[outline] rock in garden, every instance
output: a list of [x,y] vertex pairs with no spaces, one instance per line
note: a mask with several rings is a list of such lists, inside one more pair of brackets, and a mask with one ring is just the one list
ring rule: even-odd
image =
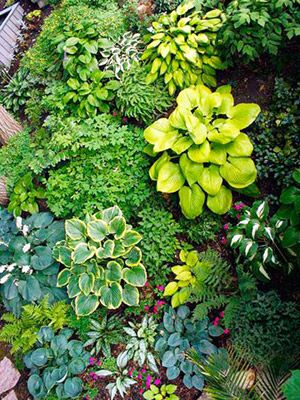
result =
[[18,399],[14,391],[12,391],[8,393],[2,400],[18,400]]
[[20,374],[11,361],[6,357],[0,362],[0,374],[1,378],[0,383],[0,394],[1,394],[9,390],[14,388],[18,381],[20,377]]

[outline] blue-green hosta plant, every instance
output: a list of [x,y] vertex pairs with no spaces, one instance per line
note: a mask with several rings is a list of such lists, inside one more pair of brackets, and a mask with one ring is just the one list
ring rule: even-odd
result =
[[126,350],[122,353],[126,354],[129,360],[133,359],[134,363],[136,361],[141,368],[146,363],[150,368],[150,369],[157,373],[159,372],[156,364],[155,357],[152,352],[154,346],[155,340],[157,334],[156,330],[158,325],[153,317],[149,317],[145,315],[140,323],[129,322],[129,326],[124,328],[124,330],[130,337],[130,338],[126,346]]
[[136,384],[136,381],[130,378],[129,379],[127,365],[129,360],[127,354],[123,353],[120,353],[117,358],[117,370],[112,371],[110,370],[100,370],[96,372],[96,375],[103,377],[110,377],[115,378],[114,382],[109,383],[106,387],[109,393],[111,400],[113,400],[118,393],[123,399],[126,393],[132,385]]
[[139,62],[142,44],[141,38],[139,33],[126,32],[122,36],[117,42],[100,52],[103,59],[99,63],[100,67],[101,66],[105,68],[103,69],[112,71],[117,79],[120,79],[123,73],[129,70],[134,62]]
[[175,380],[182,372],[184,385],[189,388],[195,387],[199,390],[203,390],[204,378],[199,369],[192,364],[186,357],[185,354],[189,349],[194,348],[200,356],[204,358],[211,354],[217,353],[218,349],[211,341],[211,337],[217,337],[223,333],[223,329],[219,326],[215,326],[210,323],[207,317],[200,321],[193,323],[190,317],[190,309],[186,306],[180,306],[176,311],[170,307],[164,314],[163,322],[159,328],[159,334],[160,336],[155,345],[155,350],[159,352],[163,366],[167,369],[166,373],[169,380]]
[[229,230],[227,236],[230,246],[238,251],[238,259],[245,259],[246,263],[260,278],[270,280],[268,268],[278,266],[282,263],[290,270],[293,266],[288,261],[280,242],[280,234],[286,225],[283,220],[278,219],[277,217],[269,218],[269,207],[267,201],[255,201],[251,208],[245,207],[239,222]]
[[117,309],[124,303],[130,306],[136,306],[139,302],[139,292],[137,288],[144,286],[147,277],[145,267],[141,264],[142,254],[140,249],[136,246],[142,238],[126,221],[119,207],[115,206],[88,217],[84,221],[74,218],[66,221],[65,225],[66,233],[66,239],[58,243],[54,250],[54,257],[66,267],[59,273],[57,283],[58,287],[67,286],[69,298],[74,299],[74,309],[78,316],[88,315],[94,312],[100,303],[109,309]]
[[43,400],[48,398],[48,396],[55,393],[59,399],[65,399],[78,398],[83,388],[83,381],[77,376],[84,372],[89,363],[90,353],[84,350],[82,342],[77,340],[69,340],[74,332],[70,329],[63,329],[56,336],[50,327],[44,327],[40,329],[38,336],[39,337],[36,348],[25,355],[24,360],[25,366],[31,370],[27,385],[29,392],[35,400]]
[[8,310],[19,316],[22,305],[37,302],[44,298],[47,294],[50,303],[56,300],[60,300],[65,298],[65,291],[56,287],[57,276],[59,269],[59,265],[52,256],[52,249],[56,242],[64,238],[64,227],[62,221],[54,221],[53,216],[49,213],[37,213],[25,219],[19,217],[15,218],[5,210],[0,210],[0,294],[5,307]]
[[150,176],[152,180],[157,181],[157,190],[166,193],[172,193],[179,192],[180,205],[185,218],[194,219],[202,213],[205,202],[210,210],[217,214],[224,214],[230,209],[232,202],[232,190],[246,188],[256,180],[257,172],[254,163],[250,157],[253,150],[253,146],[249,138],[242,130],[249,126],[256,118],[260,111],[260,107],[256,104],[250,103],[241,103],[235,106],[230,86],[221,86],[214,92],[203,85],[199,85],[182,90],[177,98],[177,107],[168,118],[161,118],[148,127],[144,133],[144,137],[149,143],[148,149],[150,153],[159,156],[150,169]]
[[211,86],[216,86],[216,69],[224,69],[224,65],[218,55],[218,51],[216,47],[216,38],[217,32],[222,25],[224,17],[221,10],[216,9],[210,11],[202,16],[200,11],[195,11],[195,5],[196,1],[190,0],[178,6],[176,10],[167,15],[161,15],[157,21],[153,22],[153,32],[148,45],[141,59],[146,61],[149,66],[148,83],[153,82],[160,76],[164,76],[164,81],[168,88],[170,95],[173,95],[177,89],[182,89],[194,84],[201,83]]

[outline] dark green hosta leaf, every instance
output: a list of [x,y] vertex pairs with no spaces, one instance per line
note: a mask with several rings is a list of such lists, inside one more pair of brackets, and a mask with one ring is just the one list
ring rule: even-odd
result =
[[168,339],[168,345],[172,347],[177,347],[181,345],[182,344],[182,340],[181,335],[177,332],[175,332],[170,335]]
[[68,284],[71,277],[71,273],[69,269],[64,269],[58,274],[57,279],[57,285],[58,287],[62,287]]
[[48,267],[53,263],[52,251],[50,247],[46,246],[37,246],[39,247],[35,247],[35,253],[31,258],[31,266],[36,270],[43,270]]
[[79,243],[75,248],[72,254],[72,257],[75,264],[82,264],[86,262],[88,260],[93,257],[94,253],[94,251],[88,247],[89,246],[85,243]]
[[140,264],[142,258],[142,254],[141,250],[137,247],[133,247],[126,256],[126,260],[125,263],[126,265],[131,267],[136,266]]
[[211,336],[213,337],[217,337],[223,334],[224,332],[223,328],[221,326],[217,325],[218,326],[211,325],[210,327],[209,325],[208,331],[210,335]]
[[172,380],[176,379],[179,375],[180,374],[180,370],[177,366],[173,366],[168,368],[167,369],[166,374],[168,379],[171,380]]
[[122,288],[120,284],[116,282],[114,282],[109,286],[111,287],[102,287],[100,291],[100,295],[101,295],[100,301],[103,305],[109,309],[114,309],[119,308],[122,302]]
[[174,352],[169,350],[164,353],[162,357],[162,365],[167,368],[175,366],[177,362],[177,358],[174,353]]
[[45,366],[48,361],[48,355],[47,350],[43,348],[38,348],[40,349],[34,350],[31,354],[31,360],[33,364],[39,367]]
[[204,386],[204,377],[201,375],[197,375],[199,374],[192,376],[192,383],[193,387],[194,387],[199,390],[202,390]]
[[48,212],[42,212],[33,215],[26,220],[26,222],[35,228],[43,228],[47,227],[53,222],[54,218],[52,214]]
[[129,306],[137,306],[139,303],[139,292],[137,288],[128,284],[125,284],[123,290],[122,294],[124,303]]
[[121,216],[117,216],[112,219],[109,224],[109,232],[114,235],[117,240],[123,237],[125,233],[126,229],[126,222],[125,218]]
[[63,242],[59,242],[54,248],[52,253],[54,258],[60,263],[70,268],[72,260],[71,257],[72,253],[72,249],[64,245],[65,244],[64,240]]
[[209,341],[204,339],[203,341],[202,339],[197,347],[201,353],[202,353],[210,355],[216,352],[217,349],[215,345],[214,345],[210,342]]
[[95,281],[95,278],[93,274],[91,273],[84,273],[79,276],[79,282],[78,280],[79,286],[84,295],[87,296],[90,294],[93,289]]
[[30,394],[36,398],[41,399],[46,398],[46,389],[44,385],[43,380],[36,374],[34,374],[30,376],[27,383],[27,387]]
[[83,350],[84,347],[82,342],[77,340],[71,340],[68,344],[68,346],[69,352],[72,357],[78,357],[82,354]]
[[147,276],[145,268],[141,265],[139,266],[133,267],[129,269],[130,268],[125,268],[123,271],[123,278],[125,281],[127,283],[134,286],[141,287],[145,285],[147,278]]
[[296,198],[300,196],[300,190],[297,188],[293,186],[290,187],[285,189],[284,189],[281,194],[280,198],[280,202],[284,204],[293,204],[296,199]]
[[78,281],[78,276],[74,275],[70,278],[67,288],[69,298],[73,298],[80,294],[81,292]]
[[165,352],[165,351],[167,348],[168,347],[167,342],[165,338],[162,337],[158,339],[155,345],[155,351],[158,351],[160,353]]
[[99,304],[98,297],[95,295],[90,295],[86,296],[82,294],[81,294],[76,297],[75,302],[75,310],[77,315],[79,316],[83,316],[92,314],[97,308]]
[[18,288],[19,292],[23,298],[29,302],[32,302],[37,300],[41,298],[41,294],[42,294],[39,282],[38,281],[34,276],[26,276],[25,280],[21,280],[20,279]]
[[186,374],[191,374],[193,369],[193,367],[192,363],[186,360],[185,360],[181,362],[180,367],[181,371],[185,373]]
[[75,398],[78,397],[82,390],[83,385],[81,379],[77,377],[73,377],[75,378],[68,378],[65,382],[63,386],[66,397],[67,396],[71,398]]
[[291,247],[296,245],[296,244],[300,242],[300,231],[296,228],[298,227],[289,226],[285,232],[284,232],[282,240],[282,246],[285,248]]
[[178,317],[182,319],[183,320],[185,319],[190,315],[190,311],[188,307],[186,306],[180,306],[177,311],[177,313]]
[[61,356],[67,351],[68,347],[67,337],[64,335],[60,334],[60,335],[54,337],[51,341],[51,342],[50,346],[53,352],[56,356]]
[[82,373],[85,369],[85,367],[86,367],[84,362],[81,358],[77,357],[79,358],[74,358],[70,363],[68,367],[70,373],[74,374],[72,375],[77,375]]
[[163,322],[164,326],[167,331],[171,333],[174,332],[175,328],[174,327],[174,321],[172,317],[169,313],[164,313]]
[[109,261],[107,264],[105,272],[106,281],[107,280],[111,282],[118,282],[121,280],[122,276],[122,268],[118,262],[114,261]]

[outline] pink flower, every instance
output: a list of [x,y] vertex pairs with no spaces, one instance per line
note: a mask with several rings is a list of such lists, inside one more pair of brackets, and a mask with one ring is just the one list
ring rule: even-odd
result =
[[144,393],[144,389],[142,387],[139,391],[140,394],[143,394]]
[[159,385],[161,384],[161,380],[159,379],[155,379],[154,381],[154,385],[158,386]]
[[231,332],[230,331],[229,329],[224,329],[224,334],[227,335]]
[[220,318],[218,317],[216,317],[213,323],[214,326],[218,326],[218,325]]
[[117,112],[115,110],[112,115],[115,117],[117,116]]
[[133,374],[133,372],[134,370],[131,368],[128,370],[128,374],[131,378]]
[[128,119],[127,117],[123,117],[122,119],[124,123],[127,123]]
[[224,230],[228,230],[229,228],[229,224],[228,223],[223,226]]
[[162,300],[158,300],[156,303],[157,306],[160,307],[164,305],[165,303],[166,302]]
[[242,202],[239,203],[234,205],[233,208],[238,211],[239,211],[245,207],[245,204]]
[[88,395],[84,398],[87,400],[90,400],[89,396]]
[[142,374],[143,373],[139,372],[137,377],[138,379],[142,379]]
[[227,243],[227,238],[224,236],[223,236],[220,241],[221,244],[226,245]]
[[101,366],[102,362],[100,359],[97,363],[98,366]]
[[158,313],[158,308],[155,304],[155,306],[153,306],[153,313],[156,314]]
[[150,308],[147,304],[146,306],[145,304],[144,309],[147,313],[148,312]]
[[237,214],[237,219],[240,219],[241,218],[241,214]]
[[89,358],[89,363],[90,365],[94,365],[96,361],[96,358],[92,357]]
[[146,388],[149,389],[151,385],[152,378],[151,375],[147,375],[146,380]]
[[144,368],[140,371],[143,373],[147,372],[146,371],[146,369]]
[[159,291],[163,292],[165,288],[163,285],[159,285],[155,287],[159,290],[157,291]]
[[225,318],[224,317],[225,314],[223,310],[222,312],[219,313],[221,314],[219,314],[221,318]]
[[150,286],[148,280],[147,282],[146,280],[145,287],[149,287]]

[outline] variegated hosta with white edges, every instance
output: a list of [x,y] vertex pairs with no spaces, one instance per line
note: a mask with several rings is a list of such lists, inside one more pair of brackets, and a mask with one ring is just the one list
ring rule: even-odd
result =
[[127,224],[120,209],[115,206],[97,213],[92,216],[88,215],[84,221],[74,218],[66,221],[65,225],[66,233],[66,240],[57,243],[53,251],[54,258],[66,267],[58,274],[57,287],[67,286],[68,296],[73,299],[75,311],[78,316],[88,315],[94,312],[100,303],[109,309],[118,309],[122,303],[130,306],[139,305],[139,292],[137,288],[145,285],[147,276],[145,267],[141,264],[142,256],[141,250],[136,246],[142,239],[141,235],[132,229],[132,226]]
[[234,106],[234,99],[229,85],[219,87],[214,93],[204,85],[197,85],[181,91],[177,98],[177,107],[168,118],[160,118],[145,130],[144,136],[148,143],[147,152],[159,156],[150,169],[149,173],[152,180],[157,181],[157,190],[166,193],[172,193],[179,192],[180,205],[185,218],[194,219],[202,213],[204,204],[213,212],[220,215],[224,214],[230,209],[232,202],[232,190],[246,188],[255,182],[257,175],[257,171],[254,163],[250,157],[254,148],[247,135],[241,132],[256,120],[261,108],[255,103],[241,103]]

